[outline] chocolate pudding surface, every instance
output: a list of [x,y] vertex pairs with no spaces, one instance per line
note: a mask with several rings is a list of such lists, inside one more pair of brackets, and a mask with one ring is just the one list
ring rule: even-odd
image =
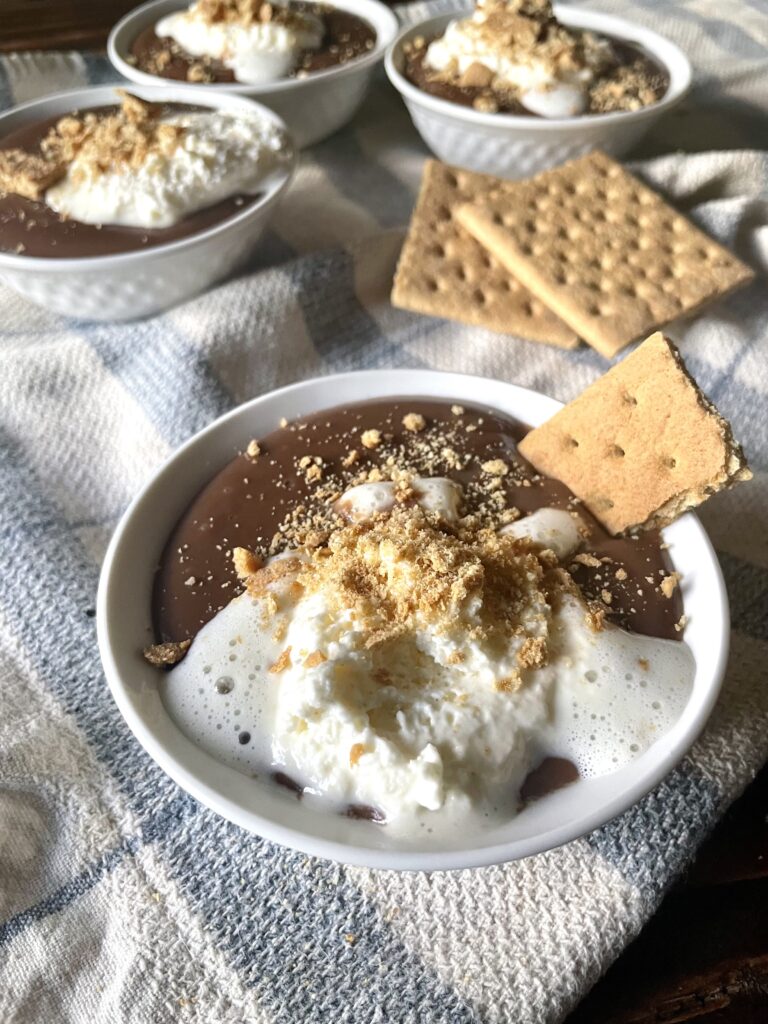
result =
[[[356,15],[321,4],[296,2],[288,5],[293,10],[320,14],[323,18],[326,30],[321,48],[317,51],[307,50],[301,54],[296,70],[288,78],[324,71],[363,56],[372,49],[376,41],[376,33],[368,23]],[[131,45],[130,53],[138,70],[169,79],[194,82],[198,84],[234,83],[238,82],[232,70],[216,59],[196,57],[186,52],[170,38],[157,36],[154,26],[149,26],[138,34]]]
[[[410,82],[428,94],[463,106],[474,107],[477,101],[487,96],[489,89],[462,85],[441,78],[435,80],[434,73],[425,64],[426,48],[433,40],[429,40],[424,47],[405,54],[404,75]],[[663,97],[669,86],[669,76],[665,68],[656,61],[644,49],[604,36],[600,36],[609,40],[616,58],[615,70],[636,64],[640,70],[652,79],[656,103]],[[539,115],[524,107],[510,92],[493,92],[498,107],[494,112],[541,119]],[[573,117],[592,115],[607,112],[595,109],[591,105],[584,113]],[[611,80],[611,75],[601,76],[601,80]]]
[[[297,508],[310,510],[322,500],[327,508],[330,496],[318,499],[318,489],[341,491],[360,479],[360,473],[380,467],[396,448],[398,466],[424,476],[446,476],[464,486],[464,513],[480,511],[484,462],[500,459],[513,467],[507,476],[497,478],[508,508],[516,508],[523,515],[546,506],[577,511],[587,530],[583,550],[594,556],[594,565],[573,564],[570,571],[587,598],[599,601],[607,590],[611,603],[604,605],[608,620],[632,631],[661,638],[680,639],[676,626],[683,613],[679,587],[667,599],[659,590],[660,581],[674,570],[657,530],[630,537],[610,537],[561,482],[541,476],[517,453],[516,445],[530,428],[500,412],[463,403],[460,415],[455,403],[427,398],[395,398],[329,409],[298,419],[258,439],[260,451],[254,458],[245,453],[251,438],[243,437],[242,450],[197,495],[175,527],[162,554],[156,575],[153,596],[153,620],[158,641],[179,641],[190,638],[242,589],[232,566],[232,549],[238,545],[265,556],[291,547],[285,522]],[[437,450],[447,453],[425,465],[420,448],[429,437],[439,440]],[[423,416],[427,427],[418,435],[405,429],[402,420],[410,412]],[[380,430],[383,440],[379,448],[367,449],[361,442],[362,433],[371,430]],[[322,478],[307,480],[307,465],[322,459]],[[463,469],[451,468],[455,460],[450,454],[472,456],[472,462]],[[359,454],[353,465],[342,465],[353,449]]]
[[[257,201],[259,196],[235,195],[181,219],[178,223],[167,228],[151,229],[106,224],[98,225],[63,218],[42,201],[31,200],[12,193],[0,194],[0,251],[46,258],[78,258],[107,256],[141,250],[179,240],[201,232],[228,219],[241,211],[245,204]],[[59,115],[26,125],[0,139],[0,148],[19,148],[34,154],[40,153],[40,144],[50,129],[60,121],[63,115]],[[161,109],[162,116],[209,110],[204,107],[167,103]],[[116,113],[120,108],[116,105],[81,110],[80,114],[95,113],[105,116]]]

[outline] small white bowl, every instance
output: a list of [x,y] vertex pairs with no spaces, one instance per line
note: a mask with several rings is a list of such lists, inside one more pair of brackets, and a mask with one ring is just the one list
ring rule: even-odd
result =
[[[172,242],[125,253],[81,258],[45,258],[0,252],[0,279],[39,306],[76,318],[104,321],[133,319],[161,311],[199,293],[227,275],[247,256],[265,229],[278,200],[293,177],[295,158],[291,137],[287,135],[286,162],[263,181],[263,195],[257,201],[245,203],[242,211],[200,232]],[[60,93],[14,107],[0,116],[0,146],[4,137],[22,126],[80,109],[118,104],[114,85]],[[208,97],[183,86],[133,89],[134,94],[148,101],[190,104],[234,113],[259,114],[286,132],[285,124],[272,111],[246,98],[218,93]]]
[[[399,24],[394,14],[378,0],[332,0],[332,6],[364,18],[376,31],[376,43],[369,53],[345,64],[301,78],[284,79],[264,84],[215,83],[190,85],[198,95],[227,92],[256,99],[277,113],[289,126],[297,146],[302,148],[326,138],[349,121],[362,102],[374,70],[397,33]],[[131,46],[138,35],[161,18],[189,6],[182,0],[151,0],[128,14],[115,25],[108,38],[107,51],[113,67],[128,80],[144,85],[173,84],[170,80],[141,71],[128,62]]]
[[588,115],[565,119],[548,119],[499,113],[485,113],[430,95],[410,82],[404,75],[403,44],[420,35],[429,40],[441,34],[452,20],[470,14],[469,10],[440,15],[410,27],[399,36],[387,52],[385,65],[390,81],[402,95],[413,121],[427,146],[444,162],[471,170],[511,179],[522,178],[597,149],[618,157],[631,149],[662,115],[680,102],[690,87],[691,67],[684,53],[674,44],[651,30],[623,19],[576,8],[555,6],[556,17],[565,25],[587,30],[641,46],[668,72],[670,81],[666,94],[656,103],[636,111]]
[[256,781],[218,762],[182,734],[166,711],[159,693],[158,672],[142,659],[141,648],[152,641],[150,602],[154,572],[171,530],[196,494],[242,447],[244,439],[269,433],[283,416],[292,419],[335,406],[371,399],[401,396],[427,396],[491,407],[536,426],[551,416],[561,405],[539,393],[499,381],[427,370],[384,370],[329,376],[283,388],[246,403],[213,423],[186,443],[163,465],[126,511],[112,539],[102,569],[97,605],[99,647],[108,682],[125,721],[148,753],[182,788],[208,807],[247,830],[310,854],[373,868],[436,870],[466,868],[505,862],[542,852],[581,836],[629,808],[671,771],[698,736],[717,698],[727,658],[729,619],[725,590],[716,557],[698,518],[689,513],[663,532],[676,567],[683,575],[683,593],[689,622],[684,635],[695,656],[696,670],[691,698],[676,724],[636,761],[611,775],[574,784],[532,803],[517,816],[483,832],[460,830],[437,849],[422,838],[407,842],[389,834],[385,826],[322,813],[277,787]]

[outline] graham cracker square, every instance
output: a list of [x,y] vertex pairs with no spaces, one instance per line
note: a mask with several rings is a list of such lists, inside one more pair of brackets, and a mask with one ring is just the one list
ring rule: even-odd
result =
[[456,219],[541,301],[606,358],[611,358],[631,341],[734,290],[754,278],[753,271],[602,152],[594,152],[523,182],[501,183],[494,192],[458,206]]
[[425,166],[420,192],[397,267],[391,299],[395,306],[429,315],[442,317],[566,348],[578,346],[578,336],[516,280],[496,259],[456,223],[452,212],[460,203],[481,201],[499,183],[499,179],[451,167],[430,159]]
[[731,428],[690,377],[675,346],[658,331],[545,423],[527,434],[518,449],[540,472],[563,481],[605,527],[613,533],[664,526],[717,491],[752,477],[742,451],[733,438]]

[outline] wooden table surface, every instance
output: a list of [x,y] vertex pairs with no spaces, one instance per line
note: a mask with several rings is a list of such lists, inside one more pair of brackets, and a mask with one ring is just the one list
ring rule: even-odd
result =
[[[674,1024],[696,1020],[697,1024],[768,1024],[768,767],[729,812],[705,846],[684,880],[669,893],[656,916],[565,1024]],[[0,51],[103,47],[109,30],[116,20],[136,4],[135,0],[0,0]]]

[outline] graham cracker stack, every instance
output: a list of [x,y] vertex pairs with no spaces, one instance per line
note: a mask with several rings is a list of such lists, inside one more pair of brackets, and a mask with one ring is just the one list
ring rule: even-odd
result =
[[731,428],[692,380],[675,346],[658,331],[544,424],[530,432],[519,445],[519,452],[543,474],[562,480],[611,533],[665,526],[715,493],[752,477],[740,446],[734,440]]
[[481,202],[499,182],[495,178],[458,169],[430,160],[425,166],[420,192],[397,268],[391,299],[395,306],[430,315],[444,317],[495,331],[513,334],[565,348],[575,348],[578,343],[578,335],[537,299],[482,246],[456,223],[452,212],[462,203]]
[[631,341],[734,290],[754,278],[752,270],[701,231],[612,159],[598,151],[525,181],[500,183],[457,207],[456,218],[512,275],[600,353],[610,359]]

